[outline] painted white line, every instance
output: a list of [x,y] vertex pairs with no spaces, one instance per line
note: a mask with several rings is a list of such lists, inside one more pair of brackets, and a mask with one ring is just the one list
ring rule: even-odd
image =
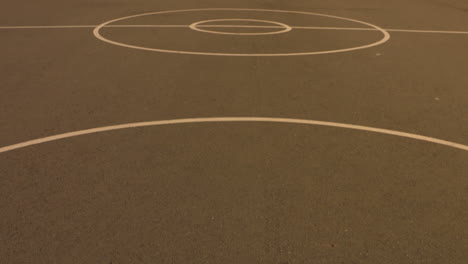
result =
[[[296,56],[317,55],[347,52],[369,48],[377,46],[387,42],[390,38],[390,34],[383,29],[375,25],[365,22],[353,19],[329,15],[309,12],[297,11],[258,9],[228,8],[208,8],[204,9],[194,9],[178,10],[154,12],[135,15],[114,19],[106,22],[96,27],[93,31],[94,36],[98,39],[113,45],[134,49],[156,52],[181,54],[198,55],[218,56],[259,57],[286,56]],[[112,40],[101,35],[100,31],[107,26],[117,22],[140,17],[172,13],[195,12],[199,12],[201,11],[234,11],[257,12],[262,12],[285,13],[306,15],[324,17],[351,22],[366,26],[370,28],[374,28],[382,33],[383,37],[378,41],[365,45],[348,48],[322,51],[291,52],[289,53],[234,53],[212,52],[206,52],[182,50],[174,50],[157,48],[153,48],[128,44]]]
[[263,29],[261,28],[270,29],[277,29],[279,28],[282,29],[286,27],[282,26],[269,26],[251,25],[197,25],[197,27],[206,28],[258,28]]
[[[444,34],[468,34],[468,31],[448,31],[432,30],[400,29],[384,29],[385,31],[392,32],[398,32],[419,33],[425,33]],[[322,30],[339,30],[360,31],[377,31],[376,29],[370,28],[357,28],[335,27],[318,27],[298,26],[292,26],[293,29],[301,29]]]
[[[293,29],[328,30],[359,31],[378,31],[377,29],[371,28],[363,28],[355,27],[357,28],[343,27],[324,27],[302,26],[289,26]],[[385,31],[392,32],[422,33],[445,34],[468,34],[468,31],[452,31],[430,30],[406,29],[384,29]],[[270,29],[284,28],[284,26],[268,26],[246,25],[197,25],[198,28],[261,28]],[[136,28],[140,27],[171,28],[186,28],[191,26],[189,25],[109,25],[105,27],[124,28],[128,27],[130,28],[134,27]],[[93,26],[81,26],[89,28]]]
[[[247,35],[251,36],[264,35],[270,35],[277,34],[286,33],[292,30],[290,26],[283,23],[272,21],[263,20],[249,19],[218,19],[214,20],[210,20],[200,21],[192,24],[188,27],[193,30],[206,33],[226,35]],[[238,32],[231,32],[217,31],[200,28],[199,26],[207,23],[218,22],[229,22],[232,21],[238,22],[240,21],[249,22],[257,22],[276,25],[280,27],[282,30],[267,32],[248,33]],[[206,28],[208,27],[203,27]]]
[[377,29],[373,28],[355,28],[337,27],[317,27],[299,26],[294,26],[291,28],[296,29],[301,29],[320,30],[336,30],[355,31],[378,31]]
[[[70,29],[77,28],[75,29],[86,28],[95,28],[99,25],[54,25],[52,26],[0,26],[0,29]],[[447,34],[468,34],[468,31],[458,31],[436,30],[405,29],[383,29],[388,32],[417,33]],[[378,31],[377,29],[371,28],[360,28],[338,27],[330,27],[296,26],[291,26],[291,28],[296,29],[326,30],[338,30],[361,31]],[[108,25],[105,27],[116,28],[189,28],[191,25]],[[237,25],[197,25],[198,28],[204,27],[202,28],[224,28],[222,27],[229,28],[284,28],[279,26],[259,26]]]
[[81,28],[93,28],[96,26],[90,25],[60,25],[56,26],[0,26],[0,29],[62,29]]
[[187,28],[190,26],[188,25],[109,25],[105,27],[116,28]]
[[468,31],[447,31],[429,30],[421,30],[403,29],[388,29],[387,31],[395,32],[399,32],[418,33],[426,33],[443,34],[468,34]]
[[299,124],[319,126],[341,128],[353,130],[370,132],[395,136],[405,138],[428,142],[441,145],[466,151],[468,151],[468,146],[462,144],[439,139],[415,134],[385,129],[356,125],[341,123],[312,120],[283,118],[255,117],[212,117],[210,118],[198,118],[180,119],[156,121],[132,123],[119,125],[96,128],[83,130],[46,137],[20,143],[0,148],[0,153],[3,153],[31,146],[40,144],[79,136],[118,130],[134,128],[169,125],[199,123],[247,122],[266,123]]
[[[197,28],[255,28],[253,29],[258,28],[263,29],[261,28],[270,29],[277,29],[279,28],[283,30],[284,26],[271,26],[249,25],[214,25],[216,24],[210,25],[203,25],[197,24]],[[191,25],[109,25],[105,27],[116,28],[190,28]]]
[[[94,28],[98,26],[99,25],[59,25],[55,26],[0,26],[0,29],[63,29],[84,28]],[[106,27],[115,28],[143,28],[147,27],[152,28],[187,28],[190,26],[188,25],[109,25]]]

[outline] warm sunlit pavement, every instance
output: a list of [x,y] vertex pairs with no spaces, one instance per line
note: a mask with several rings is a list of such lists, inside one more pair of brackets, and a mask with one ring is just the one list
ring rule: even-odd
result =
[[466,263],[468,256],[468,5],[462,1],[318,1],[165,1],[60,1],[54,0],[18,2],[7,0],[0,10],[0,255],[1,263],[383,263]]

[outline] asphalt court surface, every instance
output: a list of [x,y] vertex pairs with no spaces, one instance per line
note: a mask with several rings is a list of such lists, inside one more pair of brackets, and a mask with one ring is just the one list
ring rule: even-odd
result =
[[[7,2],[0,11],[0,107],[0,259],[5,263],[394,263],[465,263],[468,258],[468,64],[468,5],[462,1],[326,1],[224,1],[171,2],[133,1],[74,1],[67,3],[51,0],[27,3]],[[341,17],[347,19],[283,12],[237,10],[204,10],[146,15],[113,22],[101,28],[98,34],[113,42],[150,49],[226,54],[220,56],[166,53],[120,46],[96,38],[96,27],[108,21],[146,13],[174,10],[234,8],[288,10]],[[382,40],[386,35],[372,27],[345,19],[356,20],[382,28],[392,37],[379,45],[336,53],[301,56],[240,56],[227,54],[271,54],[319,52],[365,46]],[[285,24],[291,31],[268,35],[241,35],[282,31]],[[198,28],[219,33],[197,31],[188,26],[201,21]],[[143,121],[157,122],[139,126]],[[49,136],[63,135],[55,140]]]

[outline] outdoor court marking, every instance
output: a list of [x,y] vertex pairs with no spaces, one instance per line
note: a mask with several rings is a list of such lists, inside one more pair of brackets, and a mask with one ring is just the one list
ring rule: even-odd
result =
[[[198,55],[218,56],[259,57],[288,56],[294,56],[317,55],[347,52],[369,48],[380,45],[386,42],[390,39],[390,34],[383,29],[373,24],[353,19],[318,13],[299,11],[271,10],[269,9],[254,9],[232,8],[207,8],[203,9],[193,9],[177,10],[153,12],[134,15],[118,18],[105,22],[95,28],[93,31],[94,36],[98,39],[113,45],[134,49],[156,52],[181,54]],[[363,25],[367,27],[372,28],[382,33],[383,37],[378,41],[365,45],[349,48],[332,50],[308,52],[280,53],[231,53],[209,52],[188,51],[182,50],[175,50],[152,48],[141,46],[133,45],[115,41],[105,37],[100,34],[101,29],[105,28],[113,23],[135,18],[154,15],[173,13],[193,12],[197,12],[200,11],[233,11],[256,12],[285,13],[306,15],[324,17],[351,22]]]
[[197,118],[179,119],[131,123],[112,126],[108,126],[83,130],[55,135],[28,141],[0,148],[0,153],[4,153],[15,150],[49,142],[85,135],[125,129],[147,127],[182,124],[199,123],[224,123],[233,122],[244,123],[248,122],[261,123],[301,124],[328,127],[341,128],[353,130],[370,132],[406,138],[433,143],[441,145],[466,151],[468,151],[468,145],[448,141],[435,138],[415,134],[392,130],[365,126],[341,123],[301,119],[281,118],[259,117],[213,117],[209,118]]
[[[78,28],[76,29],[85,28],[95,28],[99,25],[55,25],[53,26],[0,26],[0,29],[69,29]],[[404,29],[390,29],[384,28],[385,31],[390,32],[424,33],[443,34],[468,34],[468,31],[457,31],[435,30]],[[325,30],[364,31],[378,31],[377,29],[369,28],[358,28],[336,27],[329,27],[295,26],[289,26],[293,29]],[[189,28],[191,25],[108,25],[105,27],[114,28],[153,28]],[[236,25],[197,25],[198,28],[202,27],[211,28],[225,27],[232,28],[283,28],[279,26],[258,26]]]
[[[207,20],[196,22],[190,25],[189,28],[196,31],[215,34],[230,35],[267,35],[280,34],[288,32],[292,30],[290,26],[283,23],[272,21],[265,20],[249,19],[216,19],[214,20]],[[258,22],[277,25],[278,26],[273,28],[277,28],[280,27],[282,30],[267,32],[252,33],[230,32],[217,31],[204,29],[202,28],[210,28],[209,25],[202,25],[204,24],[214,22],[226,22],[233,21],[240,22],[238,21],[251,22]],[[237,25],[226,25],[222,27],[214,27],[217,28],[230,28],[234,26],[234,28],[259,28],[255,26],[244,26],[240,27]],[[260,28],[264,28],[266,27],[261,25]]]
[[92,28],[96,26],[88,25],[56,25],[54,26],[0,26],[0,29],[61,29],[80,28]]

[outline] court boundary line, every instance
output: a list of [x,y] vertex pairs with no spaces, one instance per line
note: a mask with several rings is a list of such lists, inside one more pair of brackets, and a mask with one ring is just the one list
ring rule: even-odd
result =
[[[99,25],[51,25],[49,26],[0,26],[0,29],[68,29],[96,28]],[[421,33],[444,34],[468,34],[468,31],[439,30],[432,30],[410,29],[382,28],[386,31],[391,32],[414,33]],[[319,30],[333,30],[366,31],[378,31],[377,29],[371,28],[342,27],[331,27],[299,26],[291,26],[292,29]],[[107,28],[175,28],[190,28],[190,25],[108,25],[104,27]],[[282,27],[268,26],[258,26],[236,25],[200,25],[197,27],[215,28],[219,28],[223,27],[230,28],[280,28]]]
[[204,118],[194,118],[176,119],[155,121],[131,123],[93,128],[71,132],[59,134],[27,141],[3,147],[0,148],[0,154],[3,153],[49,142],[70,138],[87,135],[133,128],[138,128],[158,126],[184,124],[207,123],[275,123],[286,124],[309,125],[325,127],[340,128],[358,131],[372,132],[372,133],[388,135],[432,143],[466,151],[468,151],[468,145],[458,143],[431,137],[405,132],[387,129],[358,125],[334,122],[314,120],[286,118],[262,117],[206,117]]

